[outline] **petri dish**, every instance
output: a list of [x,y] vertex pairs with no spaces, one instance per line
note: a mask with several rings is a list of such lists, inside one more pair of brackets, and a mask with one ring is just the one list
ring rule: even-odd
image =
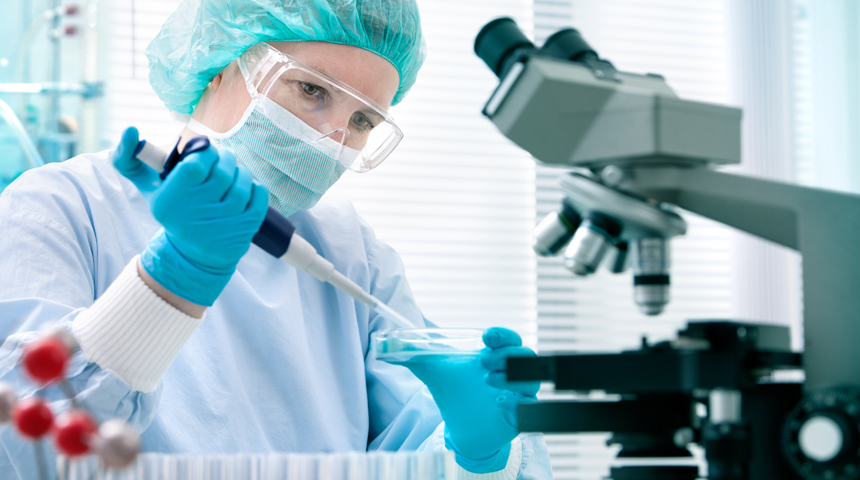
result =
[[378,359],[390,362],[400,362],[407,361],[417,356],[437,355],[452,356],[477,356],[485,346],[482,339],[484,331],[480,329],[458,328],[432,328],[430,329],[397,329],[374,332],[371,337],[371,343],[373,351]]

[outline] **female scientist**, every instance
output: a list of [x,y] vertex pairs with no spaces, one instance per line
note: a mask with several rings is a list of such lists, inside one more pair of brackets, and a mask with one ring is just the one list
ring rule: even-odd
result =
[[[412,296],[399,256],[375,236],[350,205],[317,201],[348,167],[362,172],[378,166],[402,136],[386,109],[402,100],[413,82],[426,54],[415,0],[184,0],[147,49],[152,86],[171,111],[190,120],[180,141],[206,134],[215,146],[189,156],[164,180],[132,155],[138,143],[137,130],[129,128],[114,151],[86,155],[24,173],[0,198],[0,335],[8,337],[0,350],[0,378],[26,397],[36,391],[17,367],[23,346],[48,324],[70,329],[80,345],[67,374],[77,400],[101,421],[114,417],[126,419],[139,430],[144,451],[198,454],[451,449],[463,471],[460,478],[513,479],[551,478],[548,457],[541,435],[516,435],[515,404],[534,398],[535,384],[515,389],[503,383],[504,356],[531,353],[511,330],[489,329],[483,337],[488,348],[473,362],[450,362],[443,358],[392,366],[369,355],[370,333],[394,325],[334,288],[275,259],[250,243],[269,205],[290,218],[299,233],[351,280],[418,324],[426,323]],[[35,476],[33,448],[8,427],[0,430],[0,478]],[[56,388],[43,390],[58,411],[69,404]]]

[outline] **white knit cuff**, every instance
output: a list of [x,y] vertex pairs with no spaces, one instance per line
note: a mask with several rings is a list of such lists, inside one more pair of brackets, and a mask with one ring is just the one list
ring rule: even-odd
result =
[[518,435],[511,443],[510,454],[504,469],[494,472],[483,474],[478,474],[470,472],[464,469],[458,464],[457,467],[458,473],[457,480],[516,480],[522,463],[522,452],[523,448],[521,439]]
[[[460,465],[455,463],[458,475],[455,478],[459,480],[512,480],[516,479],[522,466],[523,456],[523,446],[521,438],[518,436],[511,443],[510,453],[505,468],[499,471],[483,474],[476,474],[463,469]],[[422,444],[417,451],[447,450],[445,443],[444,434],[445,424],[443,421],[430,436]]]
[[103,295],[88,309],[77,316],[72,325],[72,330],[86,359],[117,376],[135,390],[147,393],[154,391],[164,373],[186,342],[203,320],[189,316],[167,303],[148,287],[139,276],[137,269],[139,260],[137,255],[124,269]]

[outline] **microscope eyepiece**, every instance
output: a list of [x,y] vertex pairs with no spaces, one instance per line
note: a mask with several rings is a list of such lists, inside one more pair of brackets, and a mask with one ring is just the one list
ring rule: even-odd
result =
[[578,30],[571,28],[566,28],[556,32],[549,37],[542,46],[541,51],[554,58],[565,60],[578,61],[586,56],[598,57],[597,52],[591,48],[589,44],[584,39]]
[[510,67],[519,57],[518,52],[537,51],[536,47],[523,33],[511,18],[503,17],[494,20],[486,24],[480,31],[475,40],[474,51],[498,77],[502,78]]

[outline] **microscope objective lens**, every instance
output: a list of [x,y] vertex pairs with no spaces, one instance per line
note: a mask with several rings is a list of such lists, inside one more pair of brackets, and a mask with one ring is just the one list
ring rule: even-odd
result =
[[670,278],[669,273],[670,257],[668,240],[660,237],[639,238],[631,242],[632,250],[632,267],[634,274],[634,298],[641,311],[647,315],[656,315],[661,313],[670,300]]
[[620,232],[620,226],[615,221],[603,216],[591,214],[583,223],[574,235],[564,254],[564,265],[575,274],[581,276],[586,276],[595,272],[612,244],[613,240]]

